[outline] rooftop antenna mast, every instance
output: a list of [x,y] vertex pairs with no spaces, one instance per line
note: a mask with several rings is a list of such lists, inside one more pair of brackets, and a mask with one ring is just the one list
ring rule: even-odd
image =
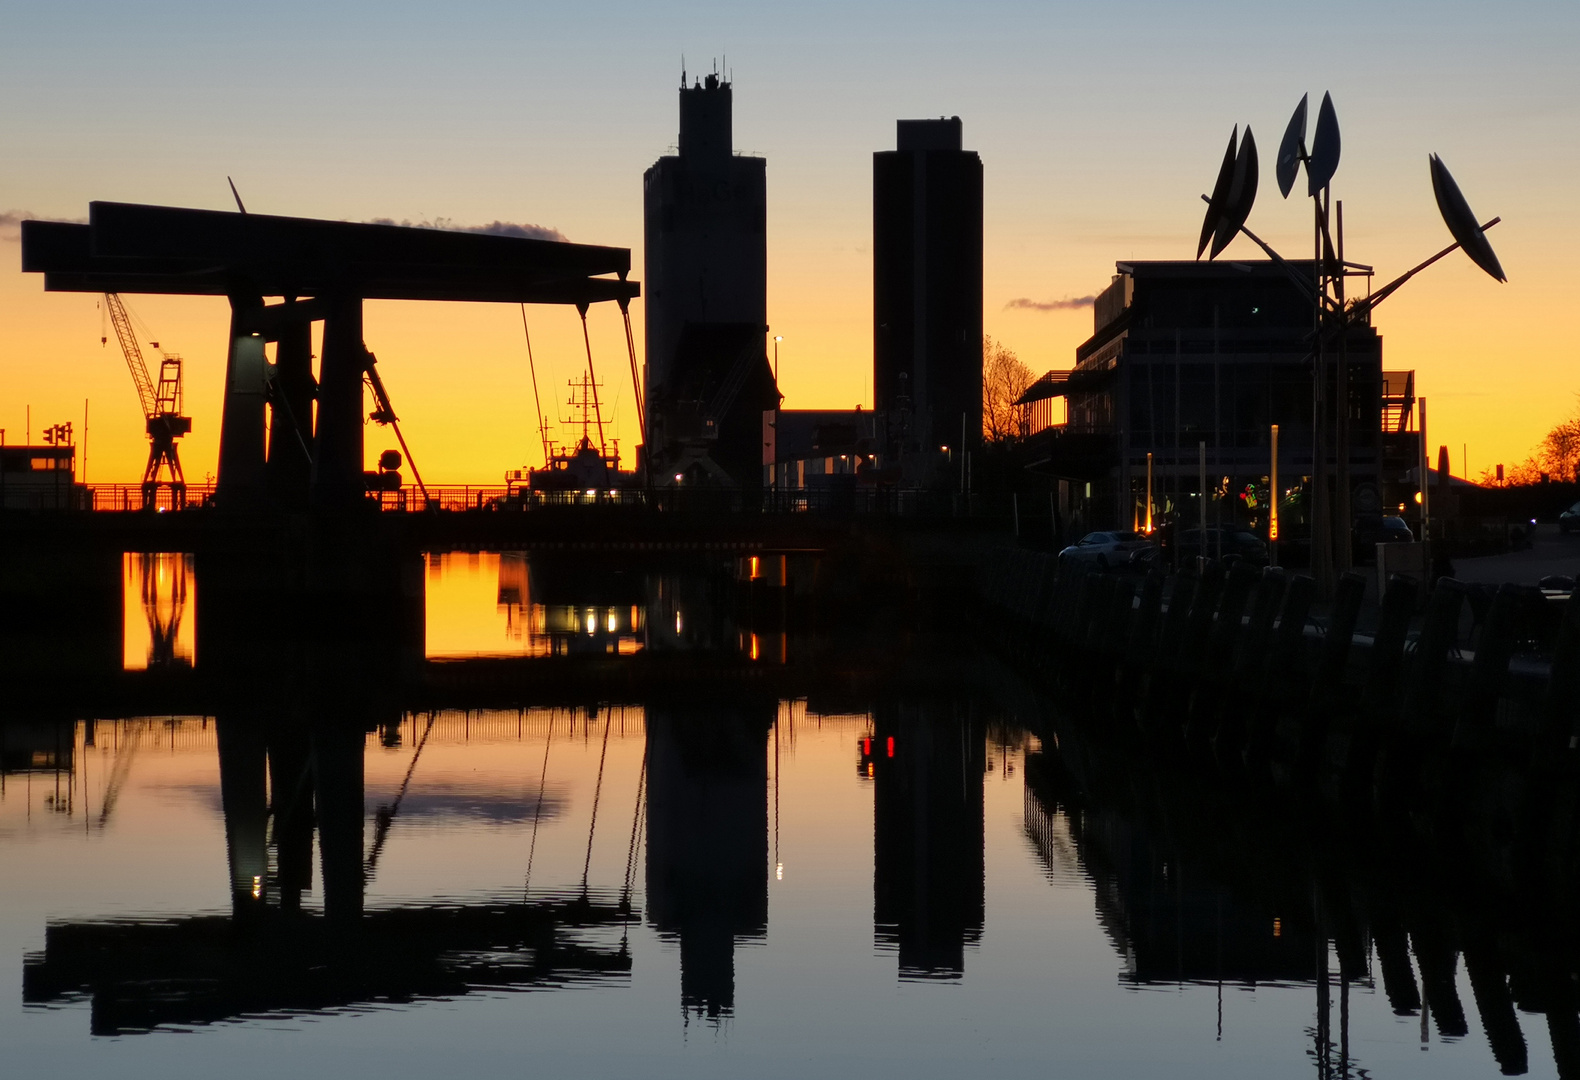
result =
[[593,409],[599,436],[599,454],[605,453],[605,444],[601,412],[598,405],[597,384],[587,322],[588,307],[584,302],[577,305],[581,320],[587,359],[587,370],[590,380],[588,384],[591,389]]

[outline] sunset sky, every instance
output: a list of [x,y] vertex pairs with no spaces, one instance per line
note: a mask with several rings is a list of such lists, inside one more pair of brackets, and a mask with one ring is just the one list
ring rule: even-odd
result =
[[[675,143],[681,56],[694,74],[726,62],[735,82],[735,147],[768,157],[769,309],[789,408],[846,407],[871,401],[871,152],[893,147],[895,119],[957,114],[986,171],[985,327],[1037,371],[1067,366],[1092,325],[1090,308],[1007,307],[1017,298],[1047,304],[1097,293],[1119,260],[1191,257],[1207,191],[1232,125],[1251,123],[1263,151],[1263,186],[1249,225],[1292,256],[1309,250],[1309,204],[1279,199],[1270,168],[1279,135],[1301,93],[1332,91],[1345,139],[1333,193],[1345,202],[1348,257],[1377,266],[1382,281],[1451,242],[1432,199],[1427,154],[1440,153],[1480,218],[1503,216],[1490,237],[1511,280],[1500,286],[1456,253],[1378,310],[1387,368],[1414,368],[1431,408],[1432,444],[1468,445],[1470,472],[1522,458],[1544,431],[1580,405],[1580,339],[1573,330],[1580,244],[1580,3],[1454,3],[954,3],[390,4],[93,2],[8,4],[0,53],[0,429],[20,443],[31,404],[33,431],[90,413],[88,481],[136,480],[147,453],[134,391],[113,340],[104,347],[96,296],[43,293],[41,277],[19,273],[16,217],[83,218],[92,198],[230,209],[229,174],[252,211],[337,219],[536,223],[577,241],[630,247],[641,278],[641,173]],[[365,333],[429,482],[498,482],[504,469],[540,463],[519,310],[506,306],[369,303]],[[185,355],[192,434],[181,444],[190,480],[214,470],[228,307],[222,299],[127,297],[164,347]],[[530,310],[543,391],[559,400],[584,363],[573,309]],[[622,329],[614,308],[592,315],[594,355],[624,450],[637,440]],[[370,458],[394,439],[370,428]],[[1259,254],[1239,239],[1228,257]]]

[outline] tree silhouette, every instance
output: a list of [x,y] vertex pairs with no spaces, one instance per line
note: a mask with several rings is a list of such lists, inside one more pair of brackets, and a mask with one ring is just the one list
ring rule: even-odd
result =
[[983,335],[983,439],[987,442],[1001,442],[1022,438],[1030,433],[1030,406],[1013,404],[1036,379],[1032,370],[1019,360],[1015,352],[1002,343]]

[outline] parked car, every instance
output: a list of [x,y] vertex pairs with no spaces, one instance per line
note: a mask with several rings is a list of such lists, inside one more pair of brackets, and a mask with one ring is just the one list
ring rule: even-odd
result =
[[1580,531],[1580,501],[1559,514],[1559,529],[1561,534],[1566,534],[1571,532]]
[[1180,561],[1190,560],[1204,554],[1210,558],[1222,557],[1225,561],[1242,560],[1253,565],[1267,565],[1269,558],[1268,545],[1254,534],[1245,530],[1210,528],[1206,530],[1206,545],[1204,551],[1202,543],[1203,532],[1199,527],[1180,532],[1175,543],[1176,559]]
[[1397,515],[1371,518],[1363,518],[1357,521],[1353,530],[1353,557],[1359,562],[1371,563],[1376,557],[1375,545],[1381,543],[1411,543],[1416,539],[1408,524]]
[[1100,531],[1089,533],[1076,544],[1064,548],[1059,554],[1060,563],[1084,563],[1103,568],[1128,564],[1134,552],[1153,547],[1152,542],[1143,533],[1128,531]]

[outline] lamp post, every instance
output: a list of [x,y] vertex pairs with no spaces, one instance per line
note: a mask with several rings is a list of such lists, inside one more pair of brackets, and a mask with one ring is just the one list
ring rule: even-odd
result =
[[783,397],[778,385],[779,373],[778,354],[779,344],[783,339],[783,335],[774,335],[774,346],[773,375],[775,386],[774,424],[775,432],[775,459],[772,467],[771,488],[777,493],[779,471],[780,467],[777,458],[777,430],[780,413],[780,407]]

